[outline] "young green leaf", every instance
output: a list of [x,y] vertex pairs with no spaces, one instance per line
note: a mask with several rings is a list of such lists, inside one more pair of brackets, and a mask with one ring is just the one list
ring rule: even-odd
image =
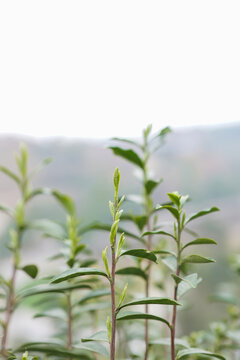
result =
[[71,278],[80,277],[78,276],[93,275],[102,276],[108,278],[108,275],[103,271],[99,269],[91,268],[80,268],[76,269],[70,269],[65,271],[52,279],[51,283],[54,284],[62,282],[67,280]]
[[186,220],[185,224],[186,224],[193,220],[198,218],[209,214],[215,212],[219,211],[219,208],[215,207],[212,207],[212,208],[200,211],[192,215]]
[[181,262],[181,264],[188,263],[213,263],[216,261],[213,259],[208,257],[204,257],[199,255],[195,255],[194,253],[194,255],[190,255],[183,258]]
[[124,244],[125,239],[124,234],[125,233],[122,233],[118,242],[118,244],[116,254],[116,258],[117,260],[120,255],[122,250],[122,248]]
[[[196,288],[198,285],[202,280],[200,277],[199,279],[196,273],[194,273],[183,277],[178,277],[182,280],[181,281],[179,284],[177,292],[178,298],[182,297],[183,295],[191,289],[194,288]],[[176,280],[176,277],[175,278]]]
[[211,239],[207,238],[197,238],[197,239],[190,242],[183,246],[182,250],[188,247],[188,246],[197,245],[208,244],[212,244],[216,245],[217,243],[217,242]]
[[163,235],[171,237],[175,240],[175,236],[170,233],[169,233],[165,231],[159,230],[155,230],[157,231],[148,231],[144,232],[141,236],[142,237],[149,235]]
[[130,250],[126,250],[121,253],[120,257],[125,256],[127,255],[136,257],[140,258],[144,258],[152,261],[156,263],[157,262],[157,258],[153,252],[143,249],[132,249]]
[[148,195],[150,195],[154,190],[157,186],[163,182],[163,179],[161,179],[157,181],[150,179],[145,183],[145,188]]
[[2,172],[13,180],[19,185],[21,182],[20,178],[14,173],[7,168],[3,166],[0,166],[0,171]]
[[118,229],[119,219],[115,221],[114,222],[111,228],[110,235],[110,242],[112,248],[115,244],[115,240],[116,234]]
[[124,288],[121,294],[119,302],[117,308],[121,308],[120,307],[122,304],[126,296],[128,285],[128,283],[127,283]]
[[133,163],[141,168],[143,168],[143,163],[141,159],[137,153],[131,149],[123,149],[119,147],[109,147],[114,153],[114,154],[123,158]]
[[115,169],[113,180],[114,178],[114,180],[115,196],[119,195],[118,194],[120,179],[120,173],[118,168]]
[[68,195],[60,193],[59,191],[53,189],[52,194],[64,208],[70,215],[74,215],[75,213],[75,206],[73,201]]
[[108,247],[106,247],[105,250],[102,251],[102,256],[105,268],[109,278],[111,277],[109,269],[108,261],[107,256],[107,251]]
[[180,199],[181,201],[181,194],[180,196],[178,192],[172,192],[174,193],[169,193],[167,194],[170,200],[179,208],[181,204]]
[[179,211],[175,208],[173,206],[167,205],[157,205],[156,208],[156,210],[164,209],[168,210],[178,221],[179,215]]

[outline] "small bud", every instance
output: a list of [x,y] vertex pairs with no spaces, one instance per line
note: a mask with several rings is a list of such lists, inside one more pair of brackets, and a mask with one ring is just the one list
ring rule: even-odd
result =
[[109,269],[108,261],[107,256],[107,251],[108,247],[106,247],[105,250],[102,251],[102,256],[106,271],[109,278],[111,277]]
[[111,247],[114,247],[115,243],[115,238],[118,228],[119,220],[116,220],[113,224],[111,228],[110,237],[110,241]]
[[110,212],[113,218],[114,218],[115,214],[115,212],[114,205],[112,201],[109,201],[109,206]]
[[118,168],[116,168],[114,174],[114,179],[113,177],[114,181],[115,193],[115,197],[117,197],[119,187],[120,179],[120,173]]
[[128,285],[128,283],[127,283],[124,288],[121,294],[118,306],[118,308],[121,306],[126,296]]
[[121,253],[123,245],[125,240],[124,233],[122,233],[118,242],[118,245],[116,255],[116,259],[118,259]]

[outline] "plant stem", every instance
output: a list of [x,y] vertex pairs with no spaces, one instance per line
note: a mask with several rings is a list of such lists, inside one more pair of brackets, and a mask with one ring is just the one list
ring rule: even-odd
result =
[[15,287],[16,274],[16,270],[17,270],[16,266],[14,263],[13,270],[11,280],[10,279],[9,294],[7,299],[6,314],[6,318],[5,325],[3,329],[3,335],[1,343],[1,351],[2,355],[6,357],[7,355],[6,347],[7,345],[8,332],[11,319],[14,308]]
[[[171,324],[171,360],[175,360],[175,344],[176,326],[177,306],[175,305],[174,304],[173,308]],[[180,220],[178,220],[177,236],[176,240],[177,244],[177,263],[176,276],[179,276],[180,272],[181,251],[181,243],[180,245],[181,237],[181,233]],[[177,293],[178,291],[178,285],[176,282],[174,289],[174,295],[173,297],[176,302],[178,299]]]
[[[144,360],[147,360],[148,358],[149,346],[149,323],[147,318],[145,321],[145,349]],[[148,297],[149,297],[150,278],[151,266],[151,261],[149,261],[148,264],[147,277],[145,285],[145,296]],[[147,250],[150,251],[151,249],[151,235],[148,235],[147,246]],[[145,312],[147,315],[149,311],[149,307],[147,303],[145,306]],[[149,219],[148,217],[147,226],[147,230],[150,231],[150,224]]]
[[112,320],[111,335],[110,354],[110,360],[115,360],[115,348],[116,328],[116,317],[115,298],[115,271],[116,265],[115,254],[115,250],[116,238],[115,236],[114,244],[111,248],[112,252],[112,262],[111,281],[111,293],[112,313]]
[[69,292],[67,295],[67,319],[68,323],[67,334],[67,348],[70,349],[72,348],[72,310],[71,299],[71,295]]

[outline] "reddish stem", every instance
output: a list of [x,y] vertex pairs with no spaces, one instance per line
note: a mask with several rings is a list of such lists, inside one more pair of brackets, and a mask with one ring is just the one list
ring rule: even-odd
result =
[[111,335],[110,354],[110,360],[115,360],[115,348],[116,328],[116,317],[115,298],[115,270],[116,266],[115,253],[115,249],[116,237],[112,249],[112,265],[111,284],[111,293],[112,313],[112,322]]
[[[144,360],[146,360],[148,359],[149,347],[149,322],[147,318],[145,321],[145,349]],[[145,292],[145,296],[148,297],[149,297],[150,278],[151,266],[151,261],[148,261],[148,267],[146,283]],[[151,235],[148,235],[147,246],[147,250],[150,251],[151,251]],[[145,306],[145,313],[148,314],[149,312],[149,307],[147,303]],[[148,219],[147,226],[147,230],[150,231],[150,224]]]

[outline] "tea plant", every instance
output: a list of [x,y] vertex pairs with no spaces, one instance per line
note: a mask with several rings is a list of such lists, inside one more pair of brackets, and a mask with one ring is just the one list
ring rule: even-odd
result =
[[105,268],[105,273],[103,270],[95,268],[80,268],[69,270],[59,275],[52,280],[53,284],[59,283],[69,279],[85,275],[93,275],[105,277],[109,282],[111,290],[111,322],[109,317],[107,317],[107,329],[110,348],[110,360],[115,360],[116,326],[116,322],[122,320],[150,319],[162,322],[170,326],[166,319],[147,313],[130,312],[122,313],[121,310],[126,307],[138,305],[157,304],[177,306],[179,302],[168,298],[148,297],[140,299],[136,299],[126,303],[123,302],[126,296],[127,288],[126,284],[118,301],[118,305],[116,307],[116,294],[115,290],[116,284],[115,280],[116,270],[116,265],[120,258],[124,256],[131,256],[146,259],[150,261],[156,262],[156,257],[153,252],[143,249],[138,249],[122,250],[124,242],[124,234],[121,234],[118,243],[116,237],[119,223],[122,211],[120,209],[121,204],[123,201],[123,197],[118,201],[118,192],[120,177],[119,169],[116,169],[114,175],[114,186],[115,190],[114,201],[109,203],[111,214],[113,218],[113,222],[110,233],[111,256],[112,262],[110,272],[107,256],[107,247],[103,252],[103,260]]
[[[162,178],[157,180],[152,178],[150,169],[149,168],[149,162],[153,154],[163,145],[166,135],[171,132],[169,127],[162,129],[159,133],[152,135],[151,132],[152,128],[150,124],[143,132],[142,142],[138,142],[129,139],[115,138],[112,139],[123,144],[130,144],[132,147],[127,149],[122,147],[112,146],[110,148],[114,154],[123,158],[136,166],[140,174],[142,196],[137,195],[127,196],[127,199],[140,203],[142,207],[142,213],[135,215],[132,212],[123,216],[123,220],[132,221],[137,227],[140,235],[145,227],[149,232],[157,224],[157,217],[152,196],[153,191],[160,185],[163,179]],[[150,292],[151,276],[151,262],[148,262],[145,272],[146,275],[145,280],[145,296],[148,297]],[[148,360],[149,344],[149,326],[148,319],[145,320],[145,351],[144,360]],[[152,249],[152,237],[149,233],[146,244],[146,249],[151,252]],[[145,313],[149,312],[148,303],[145,306]]]
[[12,224],[9,234],[9,239],[7,245],[7,247],[12,254],[12,274],[9,281],[2,276],[1,277],[1,286],[4,292],[3,294],[5,301],[5,319],[0,320],[3,331],[1,342],[1,353],[3,357],[8,357],[8,352],[7,347],[9,331],[9,327],[13,313],[17,305],[16,293],[16,277],[18,271],[23,271],[32,278],[36,278],[38,271],[37,266],[33,264],[21,265],[21,251],[24,233],[29,227],[26,218],[26,208],[30,200],[31,200],[38,195],[48,193],[46,189],[41,188],[33,189],[31,182],[33,177],[46,165],[50,162],[49,158],[45,160],[32,171],[28,173],[28,153],[27,148],[23,145],[21,145],[19,154],[16,157],[16,161],[19,173],[17,174],[3,166],[0,167],[0,171],[13,180],[17,185],[20,191],[21,197],[14,210],[2,205],[0,210],[10,216]]
[[[207,238],[198,238],[184,244],[182,237],[184,231],[188,230],[188,224],[194,220],[219,210],[219,209],[215,207],[205,210],[200,211],[188,217],[183,209],[184,205],[188,199],[188,196],[183,196],[177,192],[167,193],[172,205],[166,205],[158,206],[159,209],[165,209],[174,217],[173,231],[169,232],[161,230],[144,232],[143,236],[154,235],[164,235],[174,240],[176,251],[164,251],[164,254],[168,254],[163,261],[173,272],[171,275],[174,281],[173,299],[177,301],[191,288],[196,288],[199,282],[201,281],[196,273],[188,274],[186,264],[203,264],[216,262],[214,259],[196,254],[192,254],[183,256],[183,254],[188,247],[199,245],[217,244],[214,240]],[[177,307],[173,306],[170,331],[171,349],[171,360],[181,359],[188,355],[199,354],[217,358],[224,359],[221,355],[204,350],[195,348],[187,348],[176,353],[176,329]]]

